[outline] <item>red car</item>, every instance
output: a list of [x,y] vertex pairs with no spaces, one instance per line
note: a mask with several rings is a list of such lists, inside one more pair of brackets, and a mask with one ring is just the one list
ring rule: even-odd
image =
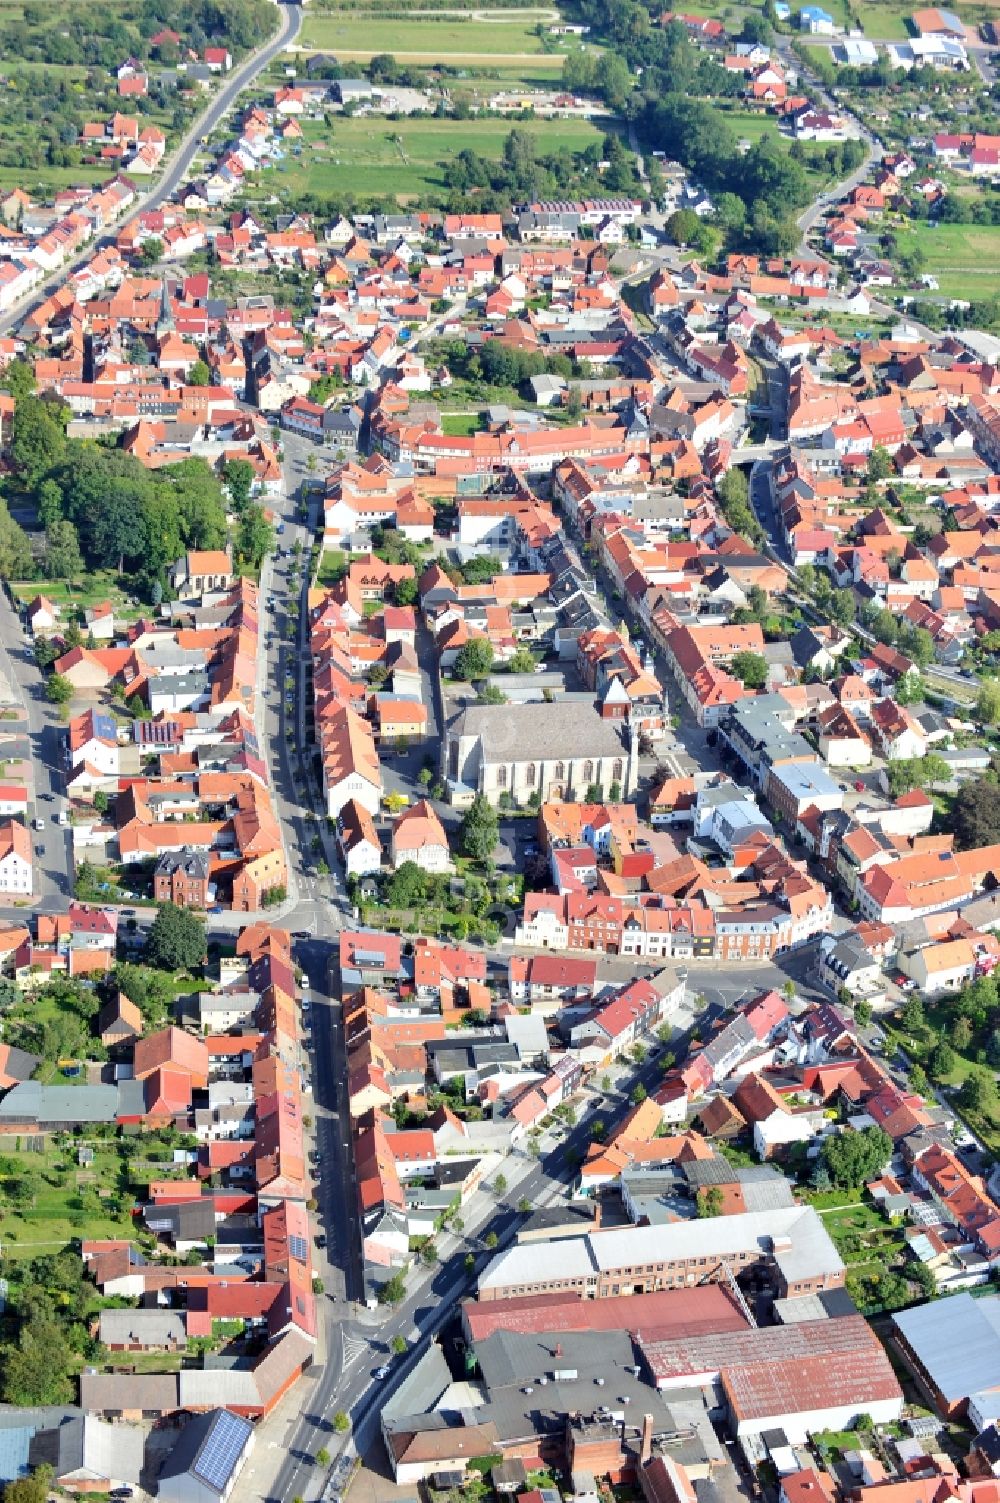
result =
[[862,792],[866,790],[866,785],[863,780],[858,779],[854,783],[854,788],[856,792]]

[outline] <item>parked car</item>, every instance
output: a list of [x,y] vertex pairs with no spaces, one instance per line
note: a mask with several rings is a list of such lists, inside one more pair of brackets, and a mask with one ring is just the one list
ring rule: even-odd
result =
[[374,1371],[373,1376],[376,1381],[381,1381],[388,1377],[391,1371],[391,1366],[388,1364],[383,1364]]
[[856,792],[862,792],[866,790],[866,785],[862,779],[856,779],[853,786]]

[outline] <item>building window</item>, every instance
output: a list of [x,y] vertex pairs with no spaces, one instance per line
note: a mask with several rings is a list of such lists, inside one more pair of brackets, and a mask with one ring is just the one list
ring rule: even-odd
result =
[[583,765],[583,776],[585,781],[589,782],[593,780],[594,769],[592,760],[587,759]]
[[531,786],[535,786],[537,771],[536,764],[530,762],[527,767],[526,776],[526,782]]
[[558,761],[555,766],[555,770],[554,775],[557,780],[562,780],[565,776],[565,765],[563,761]]
[[497,786],[502,789],[507,788],[508,775],[506,766],[500,766],[497,771]]
[[613,780],[620,783],[623,775],[623,763],[621,759],[615,759],[612,770]]

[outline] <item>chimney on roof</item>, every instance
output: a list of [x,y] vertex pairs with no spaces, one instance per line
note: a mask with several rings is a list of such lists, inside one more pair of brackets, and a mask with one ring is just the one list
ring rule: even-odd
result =
[[644,1466],[648,1464],[651,1458],[654,1421],[654,1416],[647,1412],[643,1417],[641,1434],[640,1465]]

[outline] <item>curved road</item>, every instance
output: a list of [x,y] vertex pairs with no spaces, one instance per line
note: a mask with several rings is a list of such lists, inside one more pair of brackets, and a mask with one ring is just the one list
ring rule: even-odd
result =
[[[302,5],[284,3],[280,0],[277,6],[281,19],[279,30],[273,37],[232,72],[221,91],[212,98],[181,140],[158,183],[133,206],[129,216],[157,208],[170,199],[186,177],[201,145],[202,137],[211,133],[230,109],[239,95],[299,33],[302,16]],[[33,289],[21,304],[0,318],[0,333],[6,333],[17,326],[32,308],[44,301],[71,273],[93,257],[98,249],[112,243],[120,226],[116,226],[114,232],[91,241],[75,256],[66,262],[41,285]]]

